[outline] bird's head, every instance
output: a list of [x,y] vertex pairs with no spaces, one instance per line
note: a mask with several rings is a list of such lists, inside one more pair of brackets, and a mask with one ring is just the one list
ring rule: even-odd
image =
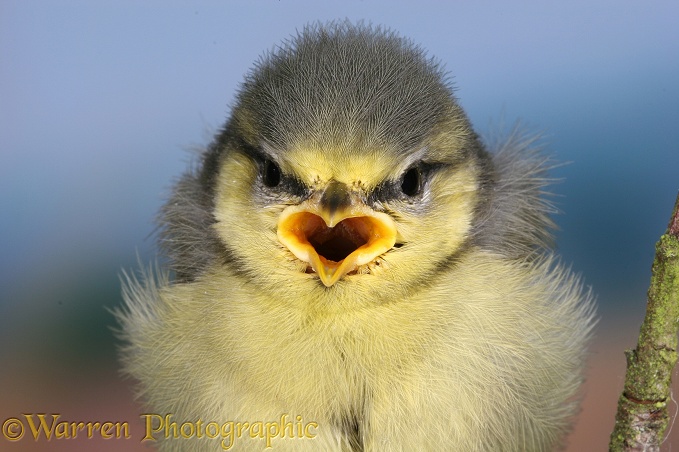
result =
[[475,217],[484,202],[484,190],[491,176],[490,160],[454,97],[446,75],[438,65],[408,41],[384,30],[342,23],[324,27],[309,27],[287,44],[264,57],[246,79],[228,123],[205,158],[201,176],[213,200],[214,229],[236,271],[274,287],[312,284],[329,291],[352,285],[384,290],[389,286],[405,290],[448,266],[467,244]]

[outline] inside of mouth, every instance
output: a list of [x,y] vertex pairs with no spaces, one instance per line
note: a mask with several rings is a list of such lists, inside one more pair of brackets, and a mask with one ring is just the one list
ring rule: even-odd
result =
[[329,261],[336,262],[340,262],[356,250],[367,243],[369,239],[365,222],[364,217],[348,218],[343,220],[332,228],[326,226],[324,222],[318,217],[313,215],[321,221],[313,221],[313,227],[309,229],[306,235],[306,239],[316,252],[320,256]]
[[372,213],[367,215],[345,218],[332,227],[328,226],[322,217],[312,212],[298,210],[295,206],[290,213],[286,212],[279,219],[277,235],[281,244],[288,248],[296,258],[308,264],[307,273],[317,273],[323,284],[329,288],[344,276],[356,271],[393,247],[397,234],[395,225],[389,216],[383,213]]

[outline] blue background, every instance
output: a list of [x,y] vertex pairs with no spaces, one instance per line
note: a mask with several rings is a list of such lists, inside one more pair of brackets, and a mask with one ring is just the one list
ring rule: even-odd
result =
[[[40,409],[52,394],[57,399],[45,409],[63,409],[56,394],[66,390],[58,382],[92,381],[91,376],[118,383],[110,308],[119,304],[119,270],[154,259],[153,218],[173,182],[191,160],[191,150],[205,146],[226,119],[240,81],[257,57],[310,21],[346,18],[386,25],[417,42],[442,62],[454,77],[456,93],[478,131],[484,134],[510,129],[518,119],[527,131],[541,133],[548,152],[558,161],[570,163],[553,171],[552,176],[563,180],[551,187],[559,210],[558,248],[563,257],[599,297],[601,321],[597,340],[630,345],[642,318],[655,243],[666,227],[679,186],[679,5],[676,1],[465,2],[303,1],[228,1],[220,2],[156,1],[0,1],[0,342],[0,405],[21,410]],[[87,399],[76,412],[92,417]],[[133,402],[127,382],[119,397]],[[620,385],[620,373],[610,376],[612,385]]]

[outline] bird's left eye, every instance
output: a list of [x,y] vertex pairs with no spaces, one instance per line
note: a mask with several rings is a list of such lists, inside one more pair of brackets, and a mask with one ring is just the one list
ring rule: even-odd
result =
[[419,167],[415,166],[407,170],[404,174],[401,180],[401,189],[404,194],[408,196],[413,196],[417,195],[421,192],[422,188],[422,175],[421,171]]
[[262,172],[262,176],[264,184],[268,187],[275,187],[279,185],[281,180],[281,173],[280,169],[276,163],[272,161],[267,159],[264,163]]

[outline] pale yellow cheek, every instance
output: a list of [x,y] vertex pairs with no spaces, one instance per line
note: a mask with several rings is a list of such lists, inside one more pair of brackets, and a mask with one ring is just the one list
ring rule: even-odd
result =
[[[216,222],[213,227],[222,242],[233,252],[246,263],[249,269],[258,271],[264,277],[269,278],[275,273],[282,271],[304,272],[306,264],[294,258],[279,242],[276,233],[277,220],[286,205],[258,206],[253,198],[253,186],[258,176],[258,168],[250,159],[239,154],[235,154],[225,161],[220,171],[216,186],[214,215]],[[290,277],[286,272],[283,277]]]
[[237,239],[250,241],[254,231],[265,232],[257,225],[261,222],[260,213],[253,210],[252,189],[253,182],[257,176],[257,168],[248,158],[239,154],[235,154],[224,163],[220,170],[216,186],[215,205],[214,215],[217,222],[215,227],[222,239],[228,243],[237,243]]
[[250,190],[253,182],[257,175],[257,167],[249,158],[241,154],[234,153],[223,163],[218,173],[217,180],[217,200],[231,204],[248,203],[251,201]]
[[432,181],[430,185],[431,198],[424,201],[429,203],[429,209],[423,216],[413,215],[404,215],[398,226],[400,237],[406,242],[416,243],[424,250],[435,253],[450,254],[464,242],[470,230],[474,211],[478,198],[478,184],[476,178],[476,170],[473,166],[469,165],[453,173],[437,175]]

